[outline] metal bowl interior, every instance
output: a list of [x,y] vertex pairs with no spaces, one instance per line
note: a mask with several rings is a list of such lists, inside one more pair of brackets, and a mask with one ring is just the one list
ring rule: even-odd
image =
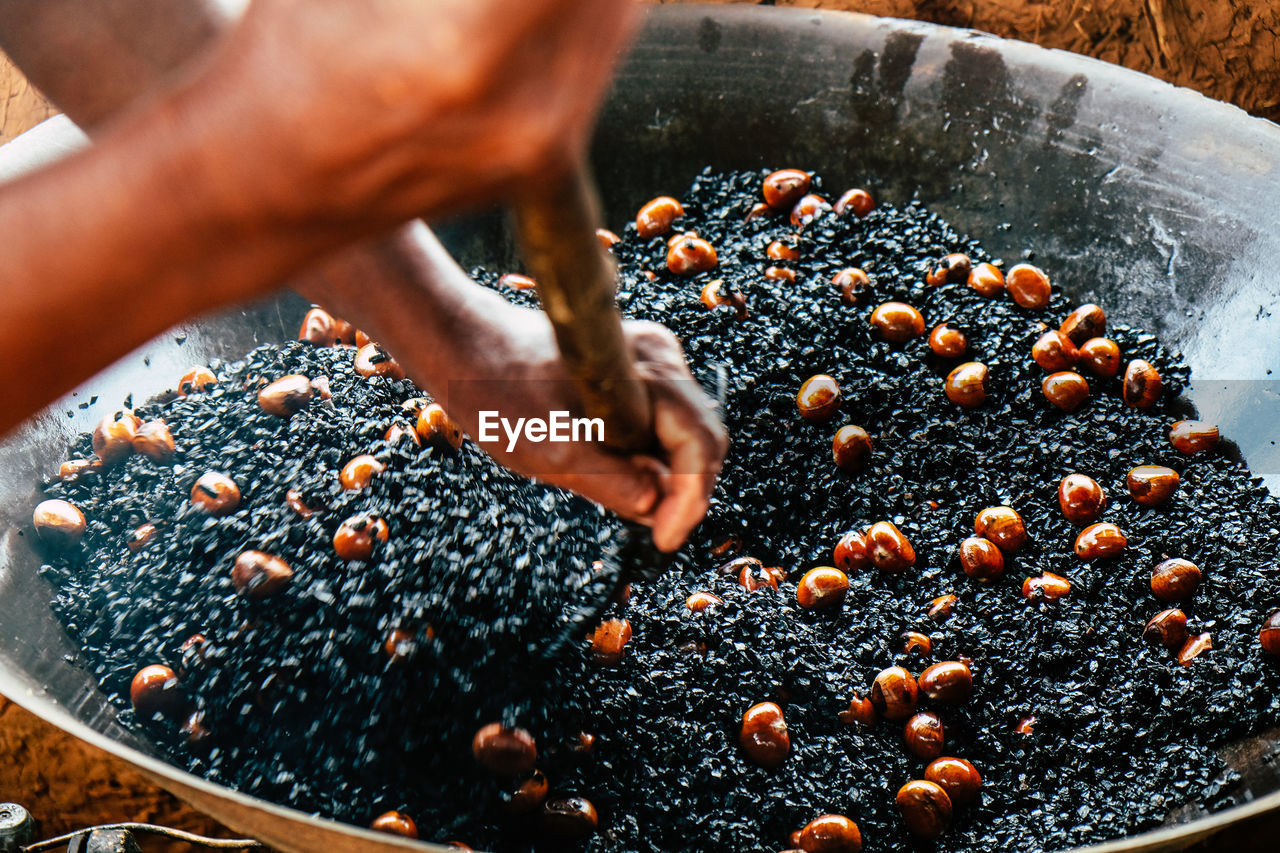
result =
[[[1267,376],[1280,365],[1280,212],[1280,128],[1225,105],[1102,62],[959,30],[856,15],[752,7],[664,6],[655,9],[605,108],[592,156],[612,227],[620,228],[644,200],[661,193],[678,194],[699,170],[795,166],[817,171],[832,190],[864,185],[880,200],[902,205],[914,196],[1006,259],[1020,260],[1029,249],[1072,298],[1102,303],[1114,319],[1150,328],[1185,353],[1195,373],[1187,401],[1215,420],[1273,492],[1280,483],[1276,386]],[[201,321],[153,341],[32,421],[0,447],[0,481],[7,488],[0,554],[0,691],[64,729],[132,762],[166,787],[230,826],[285,851],[439,849],[320,819],[235,793],[176,770],[156,758],[148,745],[122,729],[92,679],[70,662],[76,650],[48,609],[49,592],[26,540],[38,476],[56,469],[71,434],[85,430],[131,392],[140,399],[168,388],[192,365],[237,356],[261,342],[291,337],[303,303],[286,295],[273,302]],[[1280,774],[1268,759],[1277,751],[1274,731],[1232,746],[1225,752],[1241,774],[1239,806],[1210,816],[1192,807],[1180,810],[1159,830],[1098,846],[1094,851],[1175,849],[1226,824],[1280,806]],[[465,263],[515,264],[510,241],[499,216],[446,225],[441,234]]]

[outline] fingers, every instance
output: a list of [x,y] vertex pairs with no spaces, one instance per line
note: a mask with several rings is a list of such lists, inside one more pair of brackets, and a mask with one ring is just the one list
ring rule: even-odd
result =
[[655,433],[668,461],[668,471],[661,481],[661,496],[653,515],[652,529],[656,548],[669,552],[678,549],[705,515],[728,445],[727,434],[704,395],[690,387],[691,382],[658,380],[653,385]]

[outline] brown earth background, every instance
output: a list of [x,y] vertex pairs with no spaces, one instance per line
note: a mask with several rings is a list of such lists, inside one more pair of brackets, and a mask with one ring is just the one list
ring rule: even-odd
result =
[[[1280,4],[1258,0],[1064,0],[1058,3],[1029,0],[782,0],[773,5],[839,9],[967,27],[1084,54],[1139,70],[1231,103],[1271,120],[1280,120]],[[209,833],[226,831],[154,786],[123,763],[66,735],[0,696],[0,801],[22,802],[40,821],[44,838],[105,821],[140,820]],[[0,54],[0,143],[58,112]],[[1274,850],[1280,819],[1261,819],[1230,830],[1194,848],[1197,853],[1225,850],[1248,853]],[[193,849],[184,844],[144,842],[146,851],[177,853]]]

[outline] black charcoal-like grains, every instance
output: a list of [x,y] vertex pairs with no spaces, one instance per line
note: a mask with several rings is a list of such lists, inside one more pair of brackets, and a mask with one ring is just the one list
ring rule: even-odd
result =
[[[676,228],[694,230],[719,250],[719,268],[687,279],[666,272],[666,237],[638,240],[633,224],[620,231],[621,305],[627,316],[663,321],[681,337],[696,376],[709,388],[721,363],[730,377],[724,414],[734,441],[708,517],[667,576],[634,589],[626,614],[635,632],[619,668],[599,669],[580,648],[549,664],[537,657],[616,524],[579,499],[506,473],[468,442],[459,452],[387,446],[380,438],[413,386],[354,374],[352,349],[316,349],[301,343],[261,347],[240,363],[216,365],[218,389],[138,410],[169,422],[179,451],[168,466],[140,457],[47,490],[82,507],[90,526],[78,553],[48,558],[55,608],[127,725],[145,731],[175,763],[228,787],[361,825],[391,807],[410,813],[426,837],[512,853],[544,846],[530,823],[502,818],[497,786],[469,757],[478,726],[497,719],[532,731],[553,791],[590,798],[601,814],[590,851],[778,851],[791,832],[821,813],[845,813],[861,825],[866,850],[1053,850],[1141,831],[1188,802],[1213,810],[1232,804],[1232,776],[1215,750],[1280,721],[1280,667],[1260,654],[1256,629],[1280,600],[1278,505],[1240,463],[1221,450],[1184,458],[1166,440],[1187,368],[1150,335],[1111,323],[1124,357],[1149,360],[1166,380],[1166,397],[1148,412],[1124,407],[1118,381],[1089,378],[1092,395],[1076,413],[1061,413],[1043,399],[1031,344],[1070,309],[1060,294],[1040,313],[953,284],[930,290],[922,283],[928,263],[952,251],[990,257],[922,207],[880,207],[864,219],[826,213],[802,231],[795,283],[764,279],[766,245],[794,231],[784,216],[744,221],[759,196],[762,173],[702,174],[682,199],[687,213]],[[925,766],[904,750],[900,723],[864,729],[836,718],[886,665],[912,670],[962,655],[973,658],[974,698],[963,706],[937,708],[947,726],[947,754],[972,759],[986,781],[979,803],[957,811],[953,828],[934,844],[912,842],[896,813],[894,793]],[[918,562],[902,575],[855,574],[845,604],[834,612],[806,613],[795,604],[795,583],[807,568],[831,563],[831,549],[843,531],[891,519],[914,543]],[[946,320],[966,330],[971,358],[990,366],[989,400],[966,412],[947,402],[941,387],[948,368],[919,340],[892,346],[872,337],[866,317],[889,299],[916,305],[930,327]],[[208,637],[203,665],[182,667],[182,682],[213,734],[202,746],[187,747],[173,722],[136,720],[128,703],[128,679],[145,664],[182,665],[178,647],[195,631]],[[1193,632],[1212,632],[1214,646],[1186,667],[1140,638],[1146,620],[1163,608],[1147,587],[1151,567],[1168,555],[1194,560],[1206,578],[1185,609]],[[982,507],[1008,503],[1025,518],[1031,541],[995,583],[979,584],[960,572],[956,550]],[[1077,530],[1057,508],[1057,482],[1073,471],[1094,477],[1110,497],[1103,518],[1125,531],[1130,546],[1119,558],[1082,563],[1071,551]],[[761,700],[781,703],[791,732],[792,756],[771,771],[747,762],[736,742],[741,713]],[[289,561],[297,574],[284,593],[251,604],[233,593],[229,567],[243,548],[266,550]],[[284,421],[258,411],[257,385],[289,373],[329,376],[334,396]],[[719,574],[709,546],[737,533],[751,554],[790,573],[778,591],[748,592]],[[367,564],[338,561],[330,543],[337,524],[360,509],[385,517],[392,535]],[[1182,486],[1166,507],[1145,509],[1126,497],[1124,473],[1137,464],[1167,464],[1182,473]],[[187,505],[191,483],[207,469],[229,473],[244,493],[238,512],[212,520]],[[814,373],[831,374],[844,390],[840,414],[820,426],[797,417],[794,393]],[[831,464],[831,434],[845,422],[867,428],[876,445],[866,470],[851,476]],[[847,265],[867,270],[876,295],[864,309],[844,306],[829,277]],[[343,492],[336,478],[346,460],[369,451],[389,466],[364,492]],[[1031,606],[1019,595],[1022,579],[1049,570],[1072,580],[1070,596]],[[747,295],[749,318],[701,305],[701,286],[718,277]],[[404,664],[389,664],[381,645],[395,626],[417,632],[418,649]],[[138,555],[124,547],[128,532],[146,520],[161,531]],[[953,617],[938,624],[925,616],[930,600],[950,592],[958,597]],[[693,591],[712,590],[725,604],[691,615],[683,603]],[[932,637],[932,656],[899,652],[906,629]],[[319,511],[304,522],[283,503],[292,487]],[[579,731],[597,735],[589,755],[568,748]],[[1032,734],[1014,732],[1024,717],[1036,718]],[[70,454],[90,452],[88,436]]]

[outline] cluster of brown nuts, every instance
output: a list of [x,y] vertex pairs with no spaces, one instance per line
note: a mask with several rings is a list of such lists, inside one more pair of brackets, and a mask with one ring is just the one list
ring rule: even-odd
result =
[[[175,443],[169,428],[163,420],[153,420],[144,422],[131,411],[121,411],[104,416],[95,427],[92,438],[94,452],[103,466],[109,466],[134,453],[139,453],[159,462],[165,462],[171,459],[175,452]],[[87,463],[78,470],[91,467],[91,463]]]
[[833,548],[833,561],[840,570],[848,574],[864,571],[870,568],[892,573],[904,571],[915,564],[916,557],[915,550],[910,541],[892,521],[881,521],[873,524],[864,531],[853,530],[843,535]]
[[[826,422],[835,416],[841,404],[842,396],[840,386],[834,378],[825,374],[817,374],[806,379],[801,385],[796,397],[798,414],[805,420],[814,423]],[[832,440],[832,454],[835,465],[842,470],[855,473],[865,468],[874,449],[873,439],[865,429],[855,424],[847,424],[836,430]]]

